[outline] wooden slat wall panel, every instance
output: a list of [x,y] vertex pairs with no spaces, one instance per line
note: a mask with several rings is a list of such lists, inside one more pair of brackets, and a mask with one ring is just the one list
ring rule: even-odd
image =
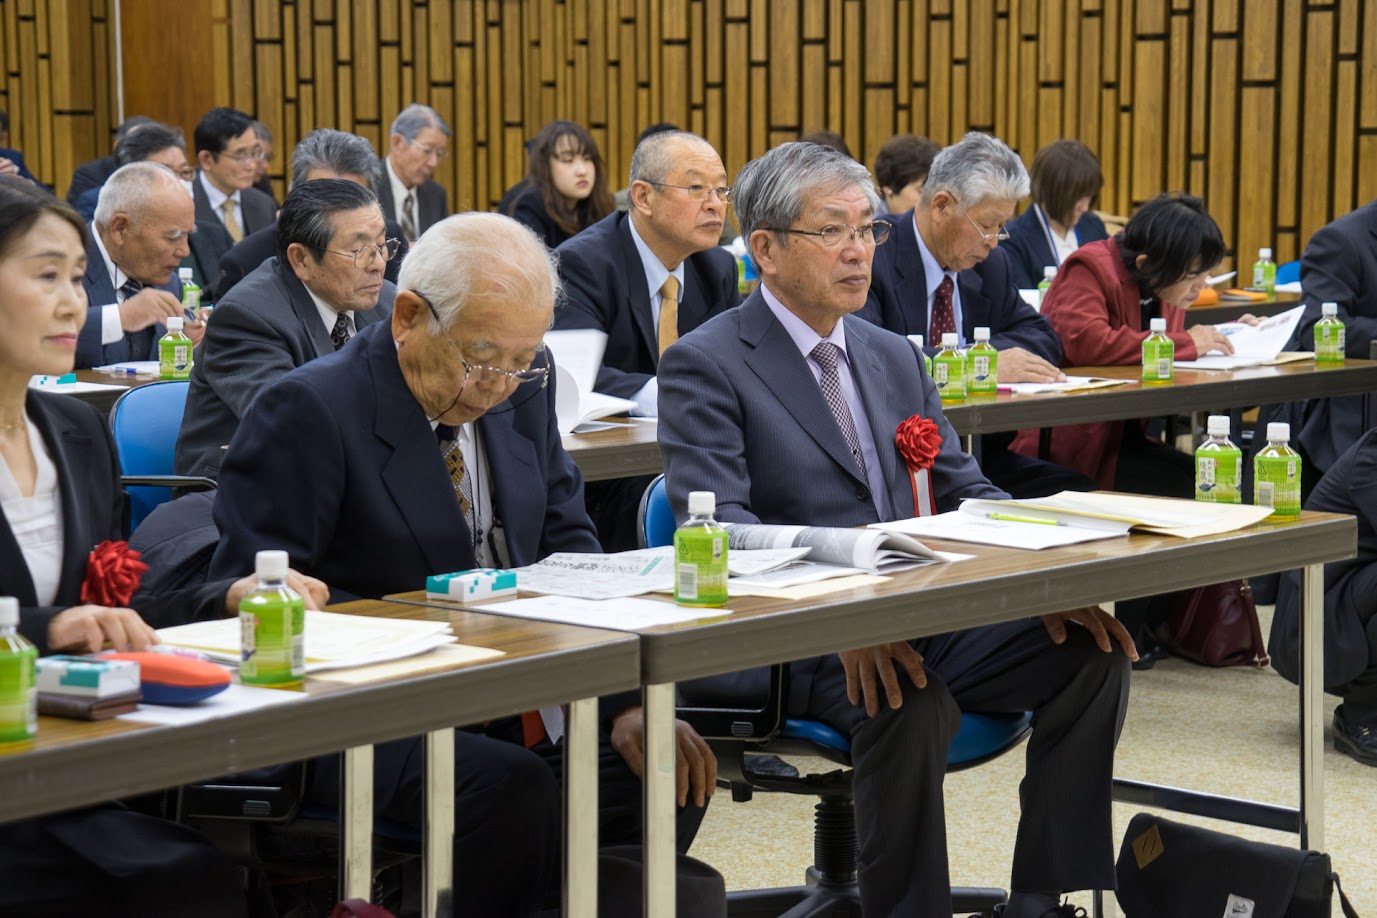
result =
[[[284,178],[292,143],[315,126],[335,126],[360,133],[385,151],[389,121],[411,100],[436,105],[454,128],[453,156],[439,170],[456,208],[490,207],[525,170],[524,143],[548,120],[562,116],[585,123],[602,146],[614,188],[624,184],[634,139],[646,124],[667,119],[702,132],[722,151],[730,173],[769,146],[815,128],[837,129],[867,163],[890,134],[911,130],[947,144],[969,129],[993,130],[1030,161],[1038,146],[1060,136],[1080,137],[1098,151],[1107,173],[1101,207],[1124,214],[1162,189],[1181,188],[1203,196],[1245,265],[1259,246],[1273,245],[1279,260],[1292,260],[1317,226],[1377,196],[1377,6],[1367,0],[983,0],[761,0],[206,0],[211,10],[212,58],[200,63],[219,103],[237,105],[266,120],[279,136],[271,173]],[[76,163],[106,151],[117,116],[111,0],[0,0],[0,103],[12,116],[11,138],[40,176],[63,187]],[[174,6],[186,0],[139,0],[141,6]]]

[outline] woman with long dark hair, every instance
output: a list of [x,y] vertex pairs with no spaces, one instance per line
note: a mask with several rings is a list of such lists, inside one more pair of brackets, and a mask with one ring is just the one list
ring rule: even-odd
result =
[[596,143],[586,129],[573,122],[560,120],[546,124],[529,145],[529,166],[526,189],[511,206],[509,215],[533,230],[552,248],[611,213],[616,205],[607,184],[604,163]]

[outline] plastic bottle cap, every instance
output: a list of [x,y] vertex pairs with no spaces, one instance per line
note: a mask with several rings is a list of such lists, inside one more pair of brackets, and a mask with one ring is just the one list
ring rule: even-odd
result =
[[688,510],[690,514],[699,515],[705,515],[715,513],[715,492],[709,491],[693,491],[688,494]]
[[1281,422],[1272,422],[1267,425],[1267,439],[1270,441],[1285,441],[1289,442],[1290,434],[1290,427],[1289,423]]
[[169,332],[180,332],[183,330],[184,320],[182,316],[171,316],[164,321]]
[[920,349],[924,347],[924,335],[911,334],[906,336],[913,346]]
[[1322,303],[1322,315],[1327,316],[1337,316],[1337,303]]
[[1154,333],[1165,333],[1166,329],[1166,318],[1154,318],[1150,320],[1150,330]]
[[1230,418],[1226,416],[1213,415],[1208,417],[1207,426],[1207,431],[1210,437],[1227,437],[1230,432]]
[[1044,278],[1050,280],[1054,278],[1057,274],[1058,270],[1058,266],[1046,266],[1044,269]]
[[178,269],[178,274],[180,279],[185,282],[192,280],[193,276],[193,269],[189,267],[182,267]]
[[945,348],[956,348],[958,345],[958,335],[953,332],[947,332],[942,335],[942,346]]
[[990,331],[989,327],[976,327],[974,330],[975,341],[988,342],[990,335]]
[[1259,258],[1262,260],[1269,260],[1272,255],[1272,249],[1267,247],[1259,248]]
[[259,579],[274,580],[282,580],[286,578],[289,566],[288,553],[280,550],[264,550],[256,553],[255,562],[255,572]]
[[17,598],[11,597],[0,597],[0,627],[17,627],[19,620],[19,604]]

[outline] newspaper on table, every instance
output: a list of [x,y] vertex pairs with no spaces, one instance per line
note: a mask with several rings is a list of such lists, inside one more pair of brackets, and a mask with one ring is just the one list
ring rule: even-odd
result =
[[944,560],[942,556],[912,537],[897,533],[869,529],[751,524],[724,524],[729,533],[729,553],[744,550],[795,548],[809,548],[808,561],[876,572],[882,572],[905,568],[917,563]]
[[[657,592],[673,591],[673,546],[661,547],[608,554],[563,552],[551,554],[538,563],[517,569],[520,591],[594,600],[622,598]],[[808,548],[788,548],[763,551],[728,551],[729,573],[733,576],[759,575],[784,567],[808,554]]]

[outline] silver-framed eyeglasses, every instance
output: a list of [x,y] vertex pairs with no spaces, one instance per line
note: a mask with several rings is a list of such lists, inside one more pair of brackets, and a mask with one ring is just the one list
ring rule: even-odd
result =
[[249,149],[236,152],[223,152],[219,155],[237,162],[242,163],[250,161],[263,160],[267,158],[267,154],[261,146],[256,146]]
[[350,251],[326,250],[325,251],[351,258],[355,267],[362,269],[372,264],[375,257],[381,257],[385,263],[395,257],[400,247],[400,241],[394,238],[389,238],[382,243],[365,245],[355,250]]
[[892,225],[885,221],[878,220],[857,226],[846,224],[829,224],[817,230],[805,230],[789,228],[764,228],[771,232],[801,235],[816,238],[823,247],[833,249],[843,247],[858,239],[863,244],[879,245],[887,239]]
[[681,189],[685,191],[691,199],[702,200],[713,194],[725,203],[731,203],[732,189],[727,186],[709,186],[701,184],[681,185],[642,179],[646,183],[656,187]]
[[964,206],[957,202],[957,205],[970,223],[977,231],[985,242],[990,243],[996,243],[1008,240],[1010,237],[1006,229],[1004,224],[1001,223],[996,231],[992,233],[985,231],[981,225],[976,222]]
[[417,148],[427,157],[434,156],[439,160],[443,160],[449,156],[449,150],[445,147],[434,147],[423,143],[413,138],[406,138],[406,140]]
[[[540,381],[543,389],[548,382],[548,367],[530,367],[520,370],[511,370],[483,365],[470,364],[463,355],[462,350],[447,333],[442,335],[454,351],[465,371],[461,389],[471,380],[478,384],[499,383],[504,386],[519,386],[526,383]],[[424,303],[434,317],[439,321],[438,313],[427,297],[416,291],[410,291]]]

